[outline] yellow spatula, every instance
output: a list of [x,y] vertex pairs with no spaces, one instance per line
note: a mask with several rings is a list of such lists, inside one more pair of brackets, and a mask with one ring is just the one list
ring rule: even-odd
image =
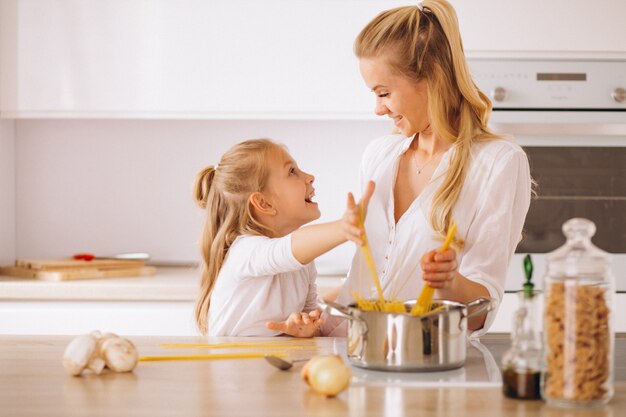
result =
[[[411,315],[421,315],[425,314],[430,311],[430,309],[435,289],[426,284],[423,288],[415,304],[411,310]],[[441,252],[447,250],[456,232],[457,228],[456,224],[453,221],[450,226],[445,240],[441,248]]]

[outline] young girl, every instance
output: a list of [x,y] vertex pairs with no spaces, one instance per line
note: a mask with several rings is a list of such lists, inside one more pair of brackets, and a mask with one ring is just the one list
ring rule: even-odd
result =
[[[347,211],[340,220],[301,228],[304,224],[320,218],[320,210],[314,200],[314,177],[302,171],[283,146],[264,138],[239,143],[224,154],[218,165],[207,167],[198,174],[195,186],[195,198],[200,207],[206,210],[207,215],[202,241],[202,254],[205,262],[201,285],[201,292],[196,305],[196,321],[202,335],[221,336],[270,336],[285,333],[306,338],[315,335],[322,323],[317,309],[316,272],[313,259],[348,240],[362,244],[358,220],[359,210],[352,195],[348,194]],[[367,188],[360,205],[364,211],[374,187],[372,182]]]

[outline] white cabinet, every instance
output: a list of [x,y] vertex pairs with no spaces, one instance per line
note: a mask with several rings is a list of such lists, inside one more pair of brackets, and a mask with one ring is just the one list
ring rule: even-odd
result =
[[[163,0],[61,0],[57,1],[1,0],[0,6],[0,115],[5,118],[50,117],[193,118],[223,119],[236,118],[350,118],[373,118],[371,97],[360,78],[352,49],[353,41],[360,29],[380,11],[400,5],[416,4],[412,1],[355,0],[240,0],[218,1],[190,0],[179,2]],[[595,51],[610,55],[626,54],[626,37],[622,18],[626,13],[626,3],[604,0],[593,4],[563,0],[543,1],[455,0],[466,51],[482,53],[538,53]]]
[[626,58],[626,27],[623,22],[626,15],[626,2],[615,0],[599,0],[595,2],[564,0],[470,0],[450,0],[456,9],[465,50],[472,54],[484,52],[492,54],[496,53],[529,56],[551,57],[571,55],[578,56],[590,53],[594,56]]
[[[127,335],[160,335],[195,336],[199,334],[195,322],[195,301],[198,294],[200,271],[188,269],[160,268],[156,276],[144,277],[85,280],[58,282],[30,280],[0,276],[0,334],[28,334],[61,335],[86,333],[96,329]],[[318,293],[323,294],[341,284],[341,277],[317,277]]]
[[68,335],[88,333],[94,330],[117,333],[123,335],[161,335],[194,336],[199,335],[194,322],[194,301],[157,301],[143,302],[121,301],[3,301],[0,305],[0,334],[23,334]]
[[264,117],[268,114],[279,114],[287,118],[304,116],[334,118],[361,112],[370,114],[371,99],[358,74],[357,61],[352,54],[352,41],[359,28],[372,16],[372,4],[364,2],[367,7],[355,7],[355,2],[331,1],[194,1],[180,2],[158,1],[102,1],[92,0],[50,2],[7,0],[15,7],[4,6],[3,20],[17,19],[17,25],[7,25],[1,35],[12,41],[13,47],[3,67],[5,81],[15,86],[14,91],[3,95],[2,110],[4,117],[75,116],[149,117],[154,116],[193,118]]

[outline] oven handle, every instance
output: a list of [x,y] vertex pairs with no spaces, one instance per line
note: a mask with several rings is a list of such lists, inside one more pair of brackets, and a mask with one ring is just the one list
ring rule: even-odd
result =
[[626,123],[531,123],[510,123],[499,122],[497,123],[490,123],[490,127],[497,133],[506,134],[536,136],[626,136]]

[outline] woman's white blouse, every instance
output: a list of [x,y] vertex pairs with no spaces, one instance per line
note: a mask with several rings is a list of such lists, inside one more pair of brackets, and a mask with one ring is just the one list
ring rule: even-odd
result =
[[[527,156],[518,145],[504,139],[479,143],[473,146],[470,164],[461,193],[452,213],[458,228],[457,237],[465,241],[463,248],[457,252],[458,273],[484,286],[498,305],[502,298],[508,265],[519,241],[531,198],[531,180]],[[361,177],[363,190],[367,181],[374,180],[376,187],[368,208],[365,228],[380,281],[386,299],[408,300],[417,298],[424,284],[419,262],[423,254],[442,245],[442,240],[437,238],[428,220],[432,198],[444,179],[454,147],[443,155],[431,181],[396,223],[394,219],[394,199],[393,192],[400,156],[407,151],[412,139],[397,135],[391,135],[376,140],[368,146],[363,157]],[[377,298],[375,287],[360,248],[355,254],[347,278],[338,298],[339,303],[347,304],[354,301],[354,293],[369,298]],[[346,326],[339,320],[325,316],[327,320],[323,328],[324,333],[331,335],[345,334]],[[497,307],[488,315],[484,328],[474,333],[477,337],[486,331],[494,320]]]
[[291,246],[291,234],[281,238],[271,238],[260,236],[242,235],[235,240],[229,249],[224,263],[219,273],[212,292],[208,317],[208,336],[276,336],[279,332],[267,329],[264,324],[268,321],[285,321],[291,313],[303,311],[309,312],[317,308],[316,270],[313,262],[303,265],[294,257]]

